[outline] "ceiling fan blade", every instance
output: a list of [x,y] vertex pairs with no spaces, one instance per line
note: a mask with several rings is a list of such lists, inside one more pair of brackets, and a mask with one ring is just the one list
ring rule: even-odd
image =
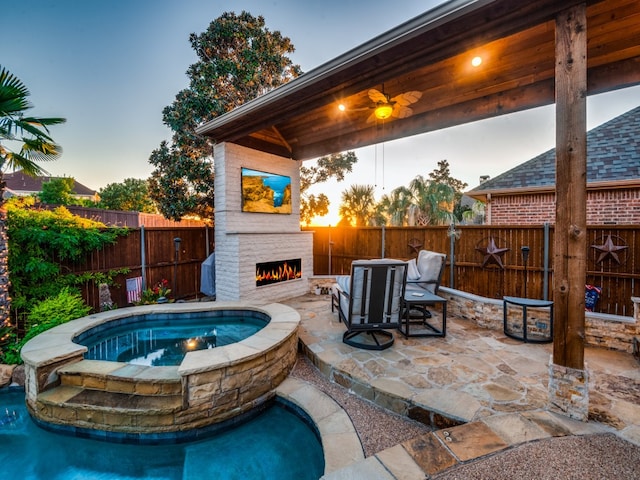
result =
[[392,115],[393,117],[403,119],[401,118],[406,118],[412,115],[413,114],[413,110],[409,107],[401,105],[400,103],[396,103],[393,108]]
[[371,89],[368,91],[368,95],[371,100],[376,103],[380,102],[385,103],[389,101],[387,96],[381,92],[375,89]]
[[374,110],[368,117],[366,121],[368,123],[372,123],[376,122],[377,118]]
[[406,106],[414,103],[418,101],[422,96],[422,92],[416,91],[410,91],[398,95],[391,100],[394,101],[401,105]]

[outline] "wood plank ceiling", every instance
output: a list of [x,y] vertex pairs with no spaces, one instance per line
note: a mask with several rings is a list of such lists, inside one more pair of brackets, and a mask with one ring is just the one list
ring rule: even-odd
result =
[[[554,103],[555,38],[554,21],[556,13],[581,2],[574,0],[476,0],[453,0],[419,16],[276,89],[200,127],[198,131],[218,142],[231,142],[297,160],[304,160],[427,132],[451,126]],[[587,1],[588,75],[588,95],[640,84],[640,3],[636,0]],[[410,117],[367,122],[373,104],[367,93],[372,87],[383,91],[391,97],[407,91],[420,91],[423,97],[410,106],[414,112]],[[470,60],[477,56],[482,58],[481,66],[473,67]],[[338,104],[345,105],[346,111],[339,111]]]

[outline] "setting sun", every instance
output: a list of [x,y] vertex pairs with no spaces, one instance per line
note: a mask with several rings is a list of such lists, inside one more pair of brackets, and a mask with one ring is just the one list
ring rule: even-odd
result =
[[321,216],[314,216],[309,225],[310,227],[317,226],[335,226],[339,223],[340,219],[341,219],[339,215],[335,212],[330,211],[327,215]]

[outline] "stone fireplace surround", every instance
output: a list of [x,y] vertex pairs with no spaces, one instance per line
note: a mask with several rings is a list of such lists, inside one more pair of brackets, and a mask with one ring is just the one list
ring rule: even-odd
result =
[[[216,299],[221,300],[277,301],[305,294],[309,291],[309,278],[313,276],[313,233],[301,231],[299,214],[300,206],[300,162],[269,154],[231,143],[219,143],[214,148],[215,197],[215,239]],[[291,180],[292,214],[271,214],[242,212],[241,183],[241,167],[290,176]],[[261,286],[256,286],[256,265],[260,263],[289,260],[300,258],[302,273],[298,279]]]

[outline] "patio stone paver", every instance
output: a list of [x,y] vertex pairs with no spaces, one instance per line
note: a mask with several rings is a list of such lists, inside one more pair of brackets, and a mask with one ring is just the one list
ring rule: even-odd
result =
[[455,455],[462,462],[500,451],[510,446],[492,430],[489,426],[482,422],[474,422],[449,429],[436,431],[435,434]]
[[402,445],[397,445],[380,452],[375,455],[388,471],[389,470],[396,480],[424,480],[424,471],[417,464],[413,458]]
[[445,448],[441,441],[432,433],[431,433],[403,443],[403,446],[413,459],[417,465],[419,465],[424,472],[431,475],[457,464],[457,460],[449,449]]

